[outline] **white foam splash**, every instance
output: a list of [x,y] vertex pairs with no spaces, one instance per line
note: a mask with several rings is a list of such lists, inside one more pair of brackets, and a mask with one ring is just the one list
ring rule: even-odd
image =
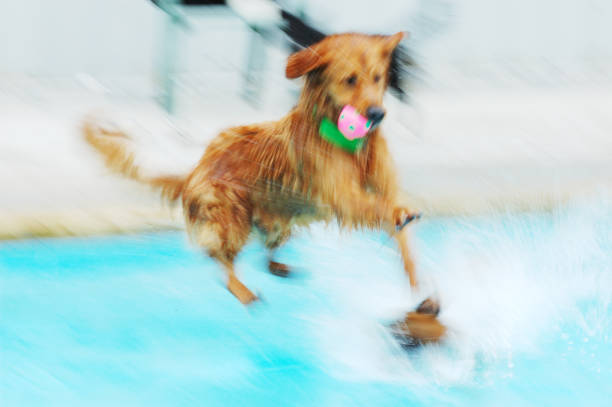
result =
[[[436,252],[427,252],[427,237],[416,242],[424,252],[419,255],[420,274],[427,282],[419,295],[410,293],[392,248],[384,246],[373,259],[364,260],[362,255],[339,257],[330,253],[329,260],[320,260],[322,271],[314,277],[318,289],[337,299],[332,311],[314,321],[326,368],[333,374],[349,380],[400,382],[412,386],[431,384],[451,385],[485,380],[493,374],[511,377],[516,354],[541,352],[542,340],[563,323],[573,323],[582,328],[585,337],[608,334],[611,325],[608,310],[612,294],[612,206],[604,196],[589,202],[575,202],[547,215],[504,215],[498,218],[453,220],[441,223],[442,243]],[[409,356],[401,351],[384,328],[385,319],[409,310],[434,288],[443,308],[439,318],[450,330],[444,346],[428,346]],[[347,244],[356,245],[354,253],[372,252],[376,242],[365,240],[337,243],[333,233],[315,231],[317,246],[310,248],[320,256],[322,248],[337,250]],[[592,301],[597,305],[583,315],[579,308],[582,301]],[[492,364],[505,366],[502,372],[489,370]],[[417,232],[426,234],[431,225],[423,224]]]

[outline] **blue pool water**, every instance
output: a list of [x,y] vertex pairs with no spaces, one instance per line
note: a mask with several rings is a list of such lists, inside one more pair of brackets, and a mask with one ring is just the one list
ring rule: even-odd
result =
[[[221,272],[214,263],[189,246],[182,232],[121,236],[13,241],[0,244],[0,406],[66,406],[70,405],[181,406],[612,406],[612,206],[604,202],[571,205],[553,213],[425,220],[412,229],[423,288],[417,295],[409,291],[392,241],[377,233],[344,234],[318,226],[295,237],[280,253],[282,259],[295,266],[294,278],[280,279],[265,272],[265,258],[260,244],[252,242],[241,255],[236,265],[245,283],[264,299],[254,307],[244,308],[223,288]],[[432,292],[439,296],[442,306],[440,318],[450,329],[446,343],[405,354],[389,336],[385,326]]]

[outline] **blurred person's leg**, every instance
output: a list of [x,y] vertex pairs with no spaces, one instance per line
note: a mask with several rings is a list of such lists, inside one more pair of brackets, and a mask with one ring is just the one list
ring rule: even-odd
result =
[[255,105],[259,101],[264,81],[265,72],[264,72],[266,56],[266,46],[260,32],[257,28],[253,28],[250,32],[249,44],[247,52],[247,65],[244,74],[243,97],[250,103]]
[[175,101],[175,96],[174,92],[175,86],[176,64],[178,60],[179,32],[186,24],[184,17],[178,7],[181,1],[177,0],[157,0],[152,2],[165,12],[161,42],[161,52],[159,56],[158,67],[156,75],[156,79],[159,87],[158,101],[165,110],[170,113],[174,113]]

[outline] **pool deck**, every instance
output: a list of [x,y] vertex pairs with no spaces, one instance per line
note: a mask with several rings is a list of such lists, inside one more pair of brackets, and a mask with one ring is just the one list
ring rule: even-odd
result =
[[[106,118],[128,132],[138,144],[137,159],[150,173],[185,172],[196,162],[208,140],[221,129],[231,125],[270,120],[280,117],[292,103],[291,95],[265,99],[257,110],[232,93],[207,98],[201,94],[183,96],[179,114],[171,119],[148,98],[132,98],[120,93],[112,93],[95,83],[61,84],[32,79],[1,78],[0,85],[0,180],[3,192],[0,196],[0,238],[45,235],[75,235],[180,227],[181,217],[176,209],[164,207],[156,194],[143,187],[110,174],[80,137],[79,126],[85,116],[91,114]],[[395,158],[407,202],[429,215],[482,213],[492,210],[543,209],[574,196],[612,188],[612,83],[560,88],[528,88],[469,91],[449,91],[417,90],[409,106],[390,98],[387,103],[388,115],[383,126]]]

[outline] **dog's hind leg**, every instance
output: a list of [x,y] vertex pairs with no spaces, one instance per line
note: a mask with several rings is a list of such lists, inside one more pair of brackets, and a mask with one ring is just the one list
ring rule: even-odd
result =
[[227,283],[227,288],[242,304],[247,305],[258,299],[256,295],[245,286],[237,277],[234,271],[233,263],[228,263],[224,265],[228,280]]
[[258,299],[237,277],[234,268],[234,259],[247,241],[250,231],[250,222],[244,217],[236,216],[237,211],[229,207],[210,205],[201,205],[208,208],[203,211],[205,220],[196,224],[193,235],[198,245],[207,251],[209,255],[220,263],[224,269],[227,279],[227,288],[241,303],[246,305]]
[[268,250],[268,267],[270,272],[275,275],[281,277],[286,277],[289,275],[290,269],[286,264],[278,262],[274,260],[274,255],[277,249],[289,239],[291,232],[291,225],[289,220],[272,216],[267,216],[258,216],[256,223],[256,227],[262,235],[262,239],[264,244]]
[[266,241],[266,246],[269,251],[268,257],[269,257],[268,267],[270,272],[275,275],[281,277],[287,277],[290,272],[289,266],[283,263],[277,262],[274,259],[274,254],[277,248],[287,241],[290,235],[290,229],[283,232],[283,234],[276,239],[270,241]]

